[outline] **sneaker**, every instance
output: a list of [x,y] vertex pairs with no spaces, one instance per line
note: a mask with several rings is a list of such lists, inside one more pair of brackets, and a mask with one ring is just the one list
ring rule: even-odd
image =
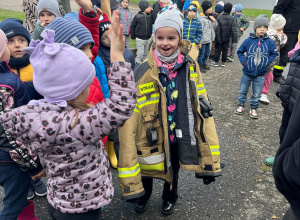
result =
[[234,60],[234,57],[230,56],[228,56],[227,59],[228,60],[231,62],[235,61]]
[[204,67],[202,66],[204,65],[200,65],[200,71],[201,73],[205,73],[206,71]]
[[211,64],[212,66],[217,67],[219,66],[218,63],[219,62],[212,61]]
[[271,158],[267,158],[265,161],[265,164],[269,166],[273,166],[275,157],[269,157]]
[[259,101],[264,104],[268,105],[270,102],[266,94],[261,94],[261,97]]
[[244,106],[242,105],[238,105],[238,106],[235,113],[239,115],[243,114],[244,110]]
[[221,67],[225,67],[225,62],[222,62],[221,65]]
[[251,118],[256,119],[258,118],[258,115],[256,109],[251,109],[249,113]]
[[46,195],[47,193],[47,189],[43,182],[39,179],[35,179],[37,180],[32,180],[31,179],[30,184],[34,191],[36,195],[41,197]]
[[29,200],[33,199],[35,195],[33,190],[31,186],[29,186],[29,192],[28,190],[27,200]]
[[284,85],[285,80],[283,76],[279,76],[281,77],[274,77],[273,81],[278,83],[282,85],[283,83]]
[[210,67],[206,64],[204,64],[203,67],[204,69],[209,70],[210,70]]

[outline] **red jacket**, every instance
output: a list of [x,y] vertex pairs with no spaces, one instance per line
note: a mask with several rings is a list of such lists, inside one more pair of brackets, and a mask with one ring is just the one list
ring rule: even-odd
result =
[[[82,10],[83,9],[80,9],[79,14],[79,19],[80,23],[84,25],[90,32],[92,36],[95,43],[94,47],[92,49],[93,58],[92,59],[92,63],[93,63],[97,55],[98,50],[99,46],[99,16],[98,14],[93,18],[83,15]],[[101,87],[100,83],[96,77],[95,77],[90,87],[90,91],[89,94],[87,98],[87,102],[92,104],[94,105],[104,100],[104,96]]]

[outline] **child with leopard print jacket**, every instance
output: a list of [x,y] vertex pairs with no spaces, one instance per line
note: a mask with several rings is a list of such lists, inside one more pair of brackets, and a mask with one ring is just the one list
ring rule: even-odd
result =
[[[99,219],[101,215],[101,208],[111,202],[114,192],[111,173],[109,171],[109,162],[103,144],[100,140],[125,122],[132,115],[136,102],[136,92],[134,79],[130,64],[124,62],[123,54],[125,46],[123,34],[123,25],[119,26],[118,13],[115,10],[110,29],[111,49],[111,66],[108,81],[110,88],[110,98],[90,108],[85,102],[89,91],[89,87],[95,76],[94,66],[83,52],[69,45],[54,43],[54,30],[46,30],[42,33],[43,41],[32,42],[25,52],[31,54],[31,63],[34,69],[34,75],[33,79],[37,90],[44,96],[44,100],[32,101],[29,105],[18,108],[6,113],[0,117],[0,122],[7,131],[15,138],[29,148],[33,148],[39,154],[41,162],[46,171],[48,178],[47,184],[48,190],[47,197],[48,201],[47,208],[52,219]],[[76,62],[76,67],[72,64]]]

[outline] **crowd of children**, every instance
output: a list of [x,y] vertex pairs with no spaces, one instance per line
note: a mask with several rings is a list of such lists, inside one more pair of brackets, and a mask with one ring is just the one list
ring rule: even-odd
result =
[[[270,19],[265,15],[259,15],[254,22],[254,28],[238,49],[237,44],[250,24],[243,12],[243,5],[220,1],[214,8],[211,1],[184,1],[158,0],[152,7],[147,0],[138,1],[140,11],[133,17],[129,7],[129,0],[121,0],[113,6],[112,19],[89,0],[76,1],[80,8],[79,12],[64,14],[57,0],[24,1],[23,8],[26,12],[25,25],[20,19],[10,18],[0,22],[0,184],[4,189],[3,207],[0,215],[1,219],[25,219],[30,215],[34,216],[31,199],[36,195],[41,196],[47,195],[47,209],[52,219],[98,219],[104,206],[110,203],[114,195],[114,190],[105,147],[108,135],[118,137],[118,160],[109,155],[112,167],[118,167],[118,176],[122,192],[122,198],[135,203],[134,210],[140,214],[145,211],[153,189],[153,178],[164,179],[161,213],[167,215],[173,214],[178,196],[179,168],[195,172],[196,178],[201,178],[206,185],[222,175],[218,137],[212,115],[212,109],[201,75],[218,66],[221,56],[221,67],[225,67],[227,61],[233,62],[236,53],[241,65],[243,74],[241,79],[236,114],[243,114],[249,89],[252,83],[252,93],[249,112],[250,118],[257,119],[259,102],[269,104],[268,94],[273,77],[273,69],[279,66],[280,50],[289,40],[283,30],[287,21],[281,14],[273,14]],[[136,57],[129,49],[131,39],[136,41]],[[287,83],[278,92],[281,99],[285,100]],[[298,51],[296,47],[291,62],[298,62]],[[39,178],[48,177],[47,188]],[[274,157],[266,161],[273,165]],[[109,150],[115,156],[113,147]],[[209,67],[208,58],[212,60]]]

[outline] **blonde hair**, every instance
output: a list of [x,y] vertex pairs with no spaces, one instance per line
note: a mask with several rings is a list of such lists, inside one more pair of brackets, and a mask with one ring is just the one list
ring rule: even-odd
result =
[[67,104],[73,107],[76,111],[76,116],[75,121],[71,129],[75,128],[78,123],[79,115],[79,111],[85,111],[90,108],[94,106],[92,103],[86,103],[86,99],[83,95],[87,88],[89,88],[89,86],[81,92],[74,100],[67,101]]

